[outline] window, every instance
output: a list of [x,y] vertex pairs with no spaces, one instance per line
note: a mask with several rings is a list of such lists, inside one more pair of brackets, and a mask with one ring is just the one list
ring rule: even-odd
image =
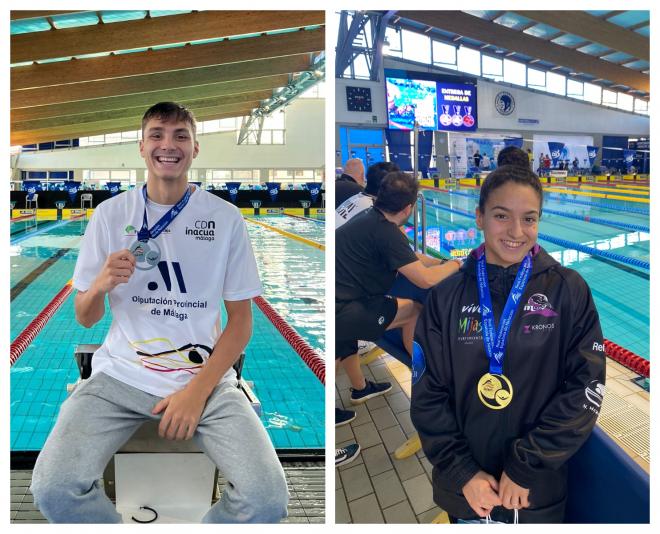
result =
[[523,86],[527,86],[527,77],[526,75],[527,69],[525,64],[510,60],[504,58],[503,63],[503,77],[505,82]]
[[503,81],[503,63],[501,59],[482,54],[482,72],[484,77],[490,78],[496,81]]
[[535,89],[546,90],[546,72],[531,68],[527,68],[528,78],[528,86]]
[[635,99],[634,104],[634,111],[638,113],[647,114],[648,114],[648,102],[640,99]]
[[460,46],[457,52],[457,60],[458,70],[476,75],[481,75],[481,55],[479,51],[464,46]]
[[609,106],[617,106],[617,92],[608,90],[603,88],[602,95],[602,104]]
[[557,74],[553,72],[546,72],[546,90],[551,93],[560,95],[565,97],[566,93],[566,77],[563,75]]
[[454,70],[458,70],[456,65],[457,59],[456,46],[433,40],[432,40],[432,56],[434,65]]
[[584,100],[597,104],[601,104],[602,92],[602,88],[599,86],[584,82]]
[[584,83],[569,79],[567,81],[567,96],[580,99],[583,99],[584,95]]
[[431,64],[431,51],[430,40],[428,36],[418,33],[405,30],[402,30],[402,44],[403,58],[409,60],[427,64]]
[[309,88],[299,95],[299,98],[325,98],[325,84],[322,80],[318,82]]
[[618,93],[618,97],[617,106],[620,109],[628,111],[633,111],[634,101],[633,96],[623,93]]
[[383,49],[383,54],[401,58],[402,56],[401,31],[397,31],[395,28],[387,27],[385,35],[385,40],[389,43],[389,47]]

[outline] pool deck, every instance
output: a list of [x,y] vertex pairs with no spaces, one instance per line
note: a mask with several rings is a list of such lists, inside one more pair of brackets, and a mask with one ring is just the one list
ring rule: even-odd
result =
[[[371,399],[362,405],[354,406],[350,404],[350,384],[343,370],[337,372],[335,392],[336,406],[357,411],[357,417],[350,424],[335,428],[335,440],[337,448],[357,441],[361,448],[359,458],[335,470],[335,523],[427,523],[446,520],[446,515],[432,500],[431,467],[422,450],[403,460],[395,460],[393,452],[415,432],[409,415],[411,383],[411,374],[409,369],[391,356],[383,353],[362,368],[366,378],[377,381],[391,381],[393,388],[387,394]],[[648,473],[650,469],[649,427],[649,393],[631,381],[639,375],[608,359],[606,373],[607,391],[597,423]]]
[[[325,523],[325,468],[323,462],[283,462],[284,469],[288,485],[290,496],[288,508],[288,516],[282,523]],[[10,523],[15,524],[46,523],[47,521],[34,506],[32,494],[28,490],[32,474],[32,470],[11,470],[11,502]],[[218,485],[221,493],[226,482],[221,478]]]

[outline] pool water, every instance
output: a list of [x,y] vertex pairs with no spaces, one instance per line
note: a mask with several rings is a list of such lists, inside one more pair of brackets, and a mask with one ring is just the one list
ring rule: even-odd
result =
[[[78,373],[73,356],[74,347],[79,344],[102,342],[111,322],[110,311],[94,328],[88,329],[76,324],[72,295],[64,303],[11,369],[11,451],[40,451],[54,423],[61,404],[67,396],[66,385],[77,381]],[[262,405],[262,421],[276,449],[320,449],[324,447],[324,387],[260,310],[253,304],[253,336],[247,348],[243,376],[254,383],[254,390]],[[317,352],[323,355],[325,348],[324,323],[324,271],[323,252],[255,225],[247,226],[260,269],[265,297]],[[11,315],[10,339],[15,339],[72,276],[80,242],[86,223],[79,220],[61,224],[52,224],[52,228],[33,236],[17,230],[11,241],[25,236],[10,247]],[[309,221],[295,220],[314,227],[322,225]],[[269,224],[280,217],[262,217]]]

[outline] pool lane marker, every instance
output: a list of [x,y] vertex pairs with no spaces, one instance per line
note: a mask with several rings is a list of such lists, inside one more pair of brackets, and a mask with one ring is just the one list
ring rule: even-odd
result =
[[58,250],[51,256],[20,280],[16,285],[11,288],[10,295],[10,301],[13,301],[17,297],[37,278],[52,266],[56,262],[69,252],[72,248],[62,248]]
[[288,213],[285,212],[284,215],[295,218],[310,221],[319,224],[325,224],[325,220],[321,220],[308,217],[301,216]]
[[259,221],[246,217],[245,220],[252,223],[262,226],[270,230],[274,231],[283,235],[289,238],[306,244],[312,246],[321,250],[325,250],[325,245],[309,239],[303,237],[293,233],[288,232]]
[[17,337],[11,344],[10,349],[10,366],[13,366],[22,354],[30,345],[52,317],[71,294],[73,290],[72,283],[70,279],[67,283],[44,308]]
[[27,239],[34,237],[43,233],[54,229],[69,223],[72,221],[78,220],[85,216],[85,214],[84,214],[64,220],[55,222],[54,224],[50,224],[39,230],[22,235],[11,240],[10,244],[13,245],[17,244]]
[[293,327],[289,325],[285,319],[281,317],[278,313],[266,299],[261,296],[252,298],[260,310],[270,321],[319,380],[325,386],[325,362],[320,356],[299,334]]

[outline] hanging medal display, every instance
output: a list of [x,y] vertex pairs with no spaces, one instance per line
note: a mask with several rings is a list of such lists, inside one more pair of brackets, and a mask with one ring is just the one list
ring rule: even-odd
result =
[[514,391],[512,383],[503,373],[503,362],[505,354],[507,340],[515,313],[532,271],[532,259],[531,252],[526,255],[518,270],[513,286],[508,297],[497,328],[496,328],[490,295],[487,272],[485,252],[482,252],[477,261],[477,276],[482,322],[482,329],[484,344],[489,361],[489,372],[483,375],[477,383],[477,394],[480,400],[486,407],[496,410],[506,408],[513,399]]
[[439,118],[439,121],[442,126],[447,126],[451,125],[452,121],[452,119],[450,115],[449,116],[450,106],[448,105],[443,105],[445,104],[441,105],[442,109],[442,113]]
[[147,194],[146,185],[142,188],[143,197],[145,202],[143,220],[143,224],[138,233],[138,239],[129,249],[136,259],[136,268],[140,270],[150,270],[157,266],[161,258],[161,251],[155,240],[172,222],[187,204],[191,194],[190,186],[187,188],[183,197],[150,229],[148,228],[147,211]]
[[463,117],[461,114],[462,108],[463,107],[459,105],[455,105],[453,106],[454,110],[454,114],[451,118],[451,122],[455,127],[459,127],[463,125]]

